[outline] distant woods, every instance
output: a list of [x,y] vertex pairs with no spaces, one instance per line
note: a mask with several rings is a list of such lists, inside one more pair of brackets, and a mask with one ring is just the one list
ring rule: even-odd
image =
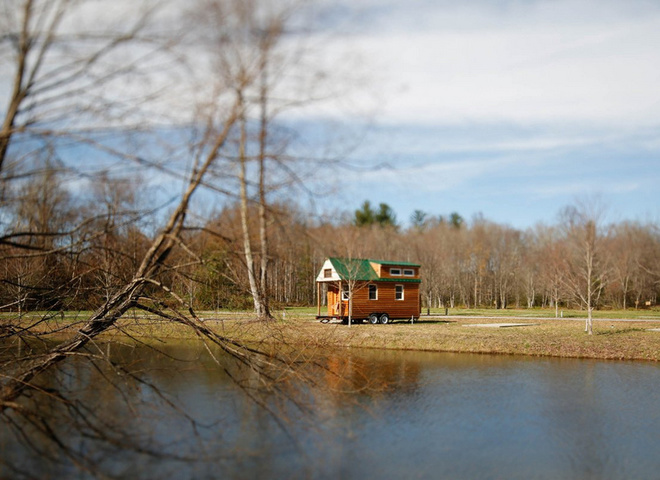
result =
[[[457,213],[440,216],[415,211],[406,227],[398,224],[393,210],[385,203],[374,209],[367,200],[355,211],[352,220],[315,221],[301,208],[286,204],[269,205],[270,220],[265,233],[269,239],[268,268],[264,290],[273,307],[316,304],[314,280],[326,256],[347,256],[410,261],[422,264],[422,305],[433,308],[476,307],[498,308],[529,307],[578,308],[641,308],[657,304],[660,287],[660,232],[657,225],[628,222],[605,224],[574,205],[561,211],[556,223],[522,231],[478,217],[467,222]],[[55,185],[52,169],[46,168],[34,185],[35,192],[26,187],[16,199],[12,214],[23,233],[21,248],[8,242],[3,246],[3,265],[0,299],[4,311],[91,309],[107,300],[116,289],[128,280],[153,240],[147,224],[131,213],[137,186],[129,181],[100,180],[89,198],[96,211],[95,220],[77,225],[76,220],[91,213],[88,205]],[[168,304],[178,297],[195,309],[252,309],[254,304],[245,263],[245,241],[240,202],[226,207],[200,226],[182,233],[186,249],[174,249],[165,269],[158,274],[158,285],[146,286],[146,294]],[[263,233],[256,213],[248,215],[248,236],[255,244]],[[86,246],[73,252],[62,248],[61,232],[67,232],[67,243]],[[254,263],[261,264],[261,251],[254,250]],[[51,181],[51,189],[36,188]],[[26,246],[40,253],[30,254]]]
[[[378,225],[382,227],[388,226],[398,228],[397,216],[392,208],[386,203],[380,203],[377,210],[373,209],[369,200],[365,200],[360,208],[355,210],[353,222],[355,226],[361,227],[374,225]],[[422,229],[436,223],[443,223],[447,222],[455,228],[460,228],[464,221],[463,217],[458,212],[453,212],[446,217],[442,215],[433,216],[422,210],[415,210],[410,217],[410,224],[415,228]]]
[[[478,215],[468,223],[459,213],[435,216],[416,209],[410,217],[409,227],[404,229],[396,224],[365,223],[360,221],[369,207],[368,201],[355,214],[353,244],[352,249],[367,257],[413,261],[422,264],[423,304],[428,308],[480,307],[493,308],[515,308],[552,307],[559,316],[561,307],[585,309],[590,314],[586,330],[591,331],[591,312],[597,308],[640,308],[657,305],[660,288],[660,230],[656,224],[625,221],[608,224],[604,222],[604,210],[597,201],[584,200],[562,209],[553,225],[540,224],[524,231],[492,222]],[[337,225],[338,230],[350,227]]]
[[396,216],[390,206],[385,203],[380,203],[378,209],[374,210],[371,206],[371,204],[368,200],[363,203],[361,208],[355,211],[355,217],[354,224],[359,227],[366,226],[375,225],[395,227],[397,224]]

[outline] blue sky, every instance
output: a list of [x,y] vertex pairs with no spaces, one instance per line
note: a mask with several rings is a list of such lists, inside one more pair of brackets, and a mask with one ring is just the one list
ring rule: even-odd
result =
[[[468,220],[475,214],[519,228],[556,221],[559,209],[582,198],[598,196],[609,209],[609,220],[660,221],[660,91],[660,1],[651,0],[318,0],[322,5],[321,30],[313,29],[311,54],[300,69],[326,68],[329,102],[311,102],[298,111],[280,117],[284,125],[295,125],[301,143],[314,147],[321,134],[340,124],[344,129],[332,133],[331,157],[348,151],[348,162],[359,169],[338,166],[310,177],[310,190],[327,192],[315,205],[318,212],[352,212],[366,200],[389,203],[404,226],[414,209],[441,216],[456,211]],[[193,98],[182,93],[188,86],[183,75],[175,78],[163,104],[180,122],[189,120],[183,112],[195,113]],[[303,80],[298,83],[281,82],[285,99],[310,79],[296,70],[291,77]],[[6,72],[0,72],[0,90],[6,98],[10,85]],[[203,78],[207,57],[199,56]],[[324,185],[313,182],[320,176]]]
[[388,167],[341,174],[335,181],[338,193],[331,202],[334,208],[355,209],[365,200],[389,203],[404,224],[416,208],[435,215],[457,211],[469,220],[477,212],[492,220],[524,229],[538,222],[553,223],[560,208],[580,198],[599,196],[607,206],[610,220],[660,221],[660,2],[639,0],[619,1],[496,1],[364,0],[354,3],[332,2],[341,35],[334,58],[343,56],[354,65],[361,85],[344,104],[352,107],[333,111],[338,117],[362,109],[369,112],[372,126],[350,157],[352,162],[365,167],[384,164]]

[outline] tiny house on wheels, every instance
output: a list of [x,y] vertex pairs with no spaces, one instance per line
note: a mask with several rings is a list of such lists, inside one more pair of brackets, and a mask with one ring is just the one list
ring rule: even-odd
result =
[[[420,265],[407,262],[384,261],[367,259],[357,259],[327,258],[317,278],[318,319],[322,320],[336,318],[347,324],[350,313],[351,320],[358,324],[367,319],[372,324],[380,323],[385,324],[392,320],[418,318],[421,310],[420,299]],[[327,315],[321,315],[321,298],[323,285],[327,290]]]

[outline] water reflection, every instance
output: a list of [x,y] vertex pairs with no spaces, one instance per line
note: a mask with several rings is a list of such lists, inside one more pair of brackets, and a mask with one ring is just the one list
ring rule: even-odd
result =
[[407,391],[411,393],[418,389],[421,370],[421,366],[418,362],[390,351],[377,350],[369,351],[341,351],[328,355],[325,360],[327,367],[325,382],[330,391],[338,394],[338,401],[345,401],[342,394],[348,392],[365,395],[372,400],[377,396],[388,394],[394,391],[402,392]]
[[[517,357],[409,352],[338,350],[320,356],[315,386],[294,386],[304,407],[311,407],[309,415],[267,393],[262,399],[283,415],[276,418],[250,400],[198,344],[179,344],[160,348],[166,356],[146,347],[113,347],[111,358],[124,367],[120,371],[99,360],[95,364],[74,360],[66,363],[56,375],[44,380],[44,387],[64,387],[67,403],[36,395],[29,406],[47,413],[54,431],[71,446],[94,460],[103,473],[113,476],[199,478],[341,478],[655,478],[660,464],[654,453],[660,439],[660,414],[656,405],[660,396],[660,368],[653,364],[522,358]],[[85,477],[86,473],[75,467],[76,458],[61,459],[59,464],[51,460],[60,454],[50,441],[37,442],[37,453],[22,445],[4,422],[0,438],[0,453],[4,462],[10,461],[39,478]],[[21,473],[2,467],[0,477],[13,477]],[[258,386],[259,378],[241,377],[247,386]],[[34,440],[37,426],[27,427]]]

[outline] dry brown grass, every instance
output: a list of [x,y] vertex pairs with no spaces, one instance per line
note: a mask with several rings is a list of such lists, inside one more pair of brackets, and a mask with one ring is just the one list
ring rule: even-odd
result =
[[[400,322],[387,325],[376,325],[364,324],[349,326],[335,323],[323,324],[307,317],[295,317],[280,321],[265,323],[252,321],[246,318],[221,322],[209,321],[215,331],[230,337],[258,343],[286,343],[308,351],[312,348],[366,348],[500,354],[518,354],[536,356],[660,361],[660,332],[648,331],[652,328],[660,328],[660,322],[634,322],[598,321],[594,323],[594,335],[586,335],[582,321],[566,320],[521,320],[521,322],[534,322],[532,326],[501,328],[478,328],[465,325],[494,323],[500,321],[489,319],[461,319],[449,321],[421,321],[414,324]],[[147,330],[146,325],[137,322],[130,329],[133,334],[160,337],[178,337],[191,335],[185,326],[153,323]]]
[[[660,361],[660,332],[648,331],[652,328],[660,328],[660,322],[594,322],[594,335],[587,335],[584,331],[584,325],[582,321],[531,320],[535,325],[520,327],[498,328],[478,328],[465,325],[495,323],[499,320],[473,318],[446,322],[436,321],[422,321],[414,324],[398,323],[387,325],[357,325],[353,326],[317,324],[307,321],[304,328],[311,336],[325,329],[332,328],[334,344],[338,346],[431,351],[509,354],[582,358],[641,360]],[[521,322],[531,322],[527,319]]]
[[[307,351],[328,348],[366,348],[500,354],[516,354],[536,356],[660,361],[660,332],[649,331],[653,328],[660,328],[660,321],[594,321],[594,335],[584,333],[584,322],[577,320],[455,318],[445,322],[440,319],[418,321],[413,324],[402,322],[385,325],[359,324],[350,327],[336,323],[322,324],[308,315],[287,315],[286,319],[266,323],[255,321],[250,314],[238,314],[219,318],[206,317],[205,325],[220,335],[254,344],[285,345]],[[115,329],[105,334],[104,338],[134,337],[161,340],[196,337],[194,332],[185,325],[154,319],[133,317],[122,320]],[[531,326],[505,328],[478,328],[465,325],[504,322],[532,322]],[[72,333],[72,329],[68,332],[62,332],[63,336]]]

